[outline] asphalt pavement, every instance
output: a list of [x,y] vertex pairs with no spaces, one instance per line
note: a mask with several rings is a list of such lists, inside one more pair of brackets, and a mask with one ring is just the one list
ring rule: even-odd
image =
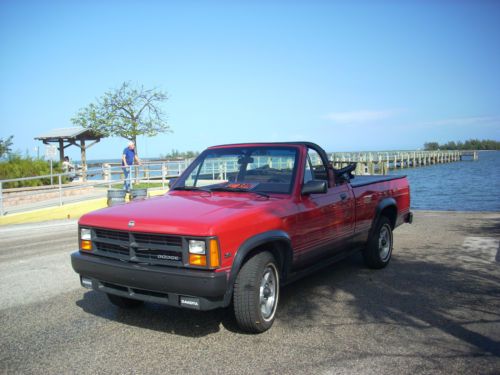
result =
[[276,322],[269,331],[258,335],[240,334],[230,310],[196,312],[148,303],[134,310],[120,310],[109,303],[103,294],[81,288],[77,276],[71,268],[69,255],[77,246],[77,221],[65,221],[0,227],[0,374],[129,374],[423,374],[434,373],[453,374],[500,374],[500,213],[449,213],[416,211],[415,224],[402,226],[395,231],[395,248],[390,265],[382,270],[370,270],[365,267],[360,256],[356,255],[282,289]]

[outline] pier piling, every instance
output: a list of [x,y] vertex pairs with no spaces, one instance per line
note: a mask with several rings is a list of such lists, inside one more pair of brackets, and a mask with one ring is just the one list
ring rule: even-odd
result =
[[438,151],[402,151],[380,152],[358,152],[354,153],[348,152],[330,154],[330,160],[335,168],[341,168],[353,162],[357,163],[355,174],[361,175],[366,174],[387,174],[389,170],[419,167],[438,164],[470,160],[478,160],[479,156],[478,151],[436,150]]

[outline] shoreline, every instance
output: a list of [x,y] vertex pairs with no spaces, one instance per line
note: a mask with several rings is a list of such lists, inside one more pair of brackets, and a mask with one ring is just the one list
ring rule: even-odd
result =
[[480,214],[488,214],[495,213],[500,214],[500,210],[482,211],[459,210],[439,210],[419,209],[411,209],[412,212],[431,213],[462,213],[473,214],[471,213]]

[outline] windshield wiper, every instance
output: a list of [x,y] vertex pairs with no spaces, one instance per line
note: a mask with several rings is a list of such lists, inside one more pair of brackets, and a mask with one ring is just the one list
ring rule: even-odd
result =
[[232,192],[246,192],[253,193],[267,198],[271,197],[267,194],[259,191],[257,191],[241,188],[234,188],[226,187],[220,186],[222,187],[215,187],[210,189],[210,191]]
[[173,190],[192,191],[203,191],[211,193],[211,190],[204,188],[193,186],[179,186],[172,189]]

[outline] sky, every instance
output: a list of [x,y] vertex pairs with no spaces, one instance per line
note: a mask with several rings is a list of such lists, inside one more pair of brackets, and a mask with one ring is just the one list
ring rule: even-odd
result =
[[[166,91],[170,99],[162,105],[173,133],[138,138],[138,152],[141,157],[158,157],[174,150],[198,152],[211,145],[259,141],[313,141],[329,151],[419,149],[428,141],[446,142],[475,138],[500,140],[500,1],[314,1],[255,0],[251,1],[70,1],[42,1],[0,0],[0,139],[14,135],[14,149],[36,155],[36,146],[43,155],[43,144],[33,138],[52,129],[72,126],[71,119],[77,112],[107,91],[118,87],[126,81]],[[121,138],[106,138],[88,150],[88,159],[119,158],[127,141]],[[70,146],[66,152],[72,159],[79,160],[79,149]]]

